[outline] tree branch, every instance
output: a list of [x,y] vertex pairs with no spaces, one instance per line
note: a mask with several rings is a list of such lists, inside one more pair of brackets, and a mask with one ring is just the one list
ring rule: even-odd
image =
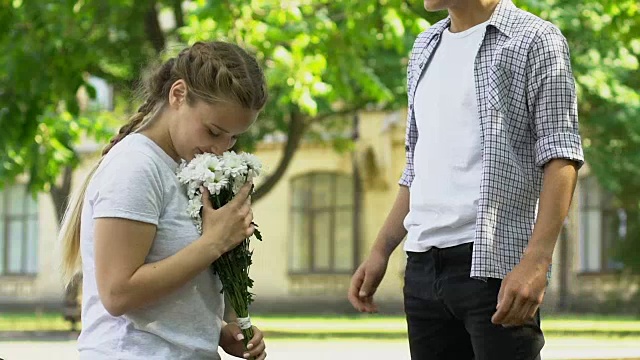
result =
[[123,83],[123,79],[105,71],[96,63],[91,63],[85,70],[92,75],[100,78],[108,82],[111,86],[116,86]]
[[254,203],[263,197],[273,189],[278,182],[285,174],[311,122],[320,122],[330,117],[349,114],[362,108],[362,104],[357,105],[341,111],[327,113],[311,118],[305,120],[305,116],[296,110],[291,113],[291,119],[289,125],[289,130],[286,143],[284,147],[284,152],[276,169],[270,177],[259,187],[256,190],[252,196],[252,200]]
[[145,29],[147,35],[149,40],[152,44],[155,50],[159,53],[164,50],[165,46],[165,38],[159,23],[158,14],[156,7],[156,2],[152,0],[149,10],[146,12],[144,21]]
[[293,111],[291,114],[291,119],[289,125],[289,130],[286,143],[284,148],[284,152],[276,169],[272,175],[268,177],[264,183],[260,186],[259,186],[251,197],[254,203],[260,199],[272,190],[285,173],[299,146],[307,127],[304,120],[304,115],[297,111]]
[[361,103],[363,104],[358,104],[343,110],[330,112],[319,115],[310,119],[310,121],[316,122],[320,122],[334,116],[339,116],[351,114],[359,110],[363,109],[366,105],[365,103]]
[[71,189],[71,185],[73,169],[71,166],[66,166],[63,171],[62,184],[59,186],[55,184],[52,184],[51,189],[51,195],[53,199],[54,205],[56,212],[58,223],[59,225],[61,223],[67,206]]
[[179,29],[185,26],[184,15],[182,8],[182,0],[174,0],[173,3],[173,7],[174,15],[176,23],[176,29]]

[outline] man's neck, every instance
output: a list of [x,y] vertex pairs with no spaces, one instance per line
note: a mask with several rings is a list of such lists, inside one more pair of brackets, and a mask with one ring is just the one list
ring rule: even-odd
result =
[[500,0],[468,0],[466,1],[460,1],[458,5],[448,9],[451,19],[450,32],[459,32],[464,31],[489,19]]

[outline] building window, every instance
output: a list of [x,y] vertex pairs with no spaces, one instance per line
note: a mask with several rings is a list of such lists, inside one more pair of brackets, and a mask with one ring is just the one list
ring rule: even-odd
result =
[[343,174],[327,172],[305,174],[296,178],[291,181],[292,201],[290,214],[291,218],[289,269],[290,273],[351,273],[354,269],[356,248],[355,244],[354,221],[354,186],[352,176]]
[[37,273],[38,253],[38,202],[26,190],[26,185],[14,185],[3,189],[0,193],[0,275],[29,275]]
[[615,252],[617,245],[626,237],[627,219],[627,213],[622,209],[615,207],[611,194],[604,191],[593,176],[588,176],[581,180],[579,197],[580,209],[580,226],[579,230],[580,248],[580,266],[582,272],[603,272],[620,270],[623,266],[621,262],[616,259]]
[[90,76],[88,81],[90,85],[94,87],[95,93],[95,98],[89,100],[89,104],[91,109],[101,111],[99,110],[113,111],[114,109],[113,102],[114,104],[114,94],[113,87],[103,79],[94,76]]

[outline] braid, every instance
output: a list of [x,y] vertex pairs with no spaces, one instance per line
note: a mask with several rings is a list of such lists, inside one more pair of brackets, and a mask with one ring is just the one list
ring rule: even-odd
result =
[[211,104],[220,101],[233,101],[248,109],[261,110],[267,101],[266,81],[257,60],[237,45],[215,41],[213,42],[197,42],[189,48],[184,50],[177,56],[174,68],[178,79],[183,79],[189,89],[186,100],[190,103],[197,99],[203,100]]
[[[242,59],[241,65],[244,71],[244,76],[239,80],[237,76],[232,74],[234,81],[233,86],[237,94],[244,94],[245,99],[251,108],[258,109],[262,108],[267,100],[267,92],[266,79],[264,74],[257,63],[255,58],[251,56],[237,45],[231,45],[231,50],[235,52],[238,57]],[[246,88],[253,88],[251,92],[247,91]]]
[[[135,115],[132,116],[127,123],[120,128],[117,135],[112,138],[107,146],[103,149],[102,156],[106,155],[115,145],[128,135],[142,126],[144,121],[151,112],[155,109],[157,104],[161,103],[168,95],[170,89],[174,79],[174,67],[176,62],[176,58],[171,58],[154,71],[145,79],[141,90],[141,94],[146,100],[140,107]],[[184,55],[181,52],[180,56]]]
[[112,138],[109,143],[104,149],[101,156],[104,156],[119,142],[128,135],[139,127],[146,116],[152,111],[153,107],[150,101],[146,101],[138,110],[138,112],[130,118],[129,122],[120,128],[117,135]]
[[234,77],[230,70],[223,64],[219,64],[217,73],[215,79],[217,84],[220,89],[232,89],[234,84]]
[[[261,108],[264,104],[264,90],[261,85],[263,78],[257,81],[249,76],[248,66],[246,61],[239,61],[235,63],[227,64],[221,61],[211,61],[217,68],[217,72],[215,72],[215,80],[216,84],[219,89],[228,89],[229,93],[234,95],[239,102],[248,108],[257,109]],[[234,47],[230,49],[238,54],[238,58],[243,59]],[[256,96],[256,92],[262,92],[263,94]],[[246,90],[253,88],[252,92]]]

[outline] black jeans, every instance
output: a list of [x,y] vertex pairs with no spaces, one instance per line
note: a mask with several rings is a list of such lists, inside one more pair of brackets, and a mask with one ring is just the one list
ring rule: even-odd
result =
[[472,243],[454,247],[440,249],[434,248],[424,253],[408,253],[404,290],[404,303],[407,320],[411,355],[412,360],[539,360],[541,350],[544,345],[544,337],[540,327],[540,316],[539,311],[530,323],[516,327],[505,327],[491,323],[491,318],[496,310],[497,298],[501,283],[500,279],[477,280],[470,277]]

